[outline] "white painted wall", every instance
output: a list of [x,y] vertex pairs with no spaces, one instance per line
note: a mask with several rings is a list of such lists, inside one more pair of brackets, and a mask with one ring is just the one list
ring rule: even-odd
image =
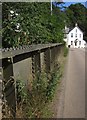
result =
[[[85,41],[83,39],[83,33],[79,28],[77,25],[73,30],[70,31],[67,37],[67,41],[66,42],[67,46],[70,45],[70,47],[75,48],[80,48],[85,47]],[[76,39],[77,39],[77,43],[75,44]],[[73,36],[74,37],[71,37],[71,33]]]

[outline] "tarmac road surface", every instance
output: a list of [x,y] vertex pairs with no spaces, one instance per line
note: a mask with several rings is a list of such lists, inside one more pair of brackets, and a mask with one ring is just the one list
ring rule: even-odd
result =
[[[86,54],[85,49],[76,49],[70,48],[68,58],[66,69],[66,75],[64,77],[65,83],[64,94],[61,100],[63,101],[61,105],[62,106],[62,110],[61,108],[60,106],[60,111],[61,109],[62,111],[62,113],[59,111],[58,116],[56,117],[69,118],[85,118],[85,52]],[[62,114],[62,117],[60,114],[59,116],[60,112]]]

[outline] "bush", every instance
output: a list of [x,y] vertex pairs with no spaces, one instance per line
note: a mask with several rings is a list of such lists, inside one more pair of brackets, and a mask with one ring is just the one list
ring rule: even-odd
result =
[[[63,42],[63,34],[62,30],[64,27],[63,13],[59,11],[61,10],[56,8],[53,4],[53,12],[54,10],[52,17],[50,14],[50,3],[43,3],[36,2],[28,3],[24,2],[26,3],[21,2],[23,3],[3,3],[3,5],[2,10],[4,14],[2,16],[2,28],[3,26],[2,33],[2,40],[3,38],[2,44],[3,48],[10,47],[18,47],[24,45],[36,44],[43,43],[50,43]],[[10,13],[10,10],[14,12],[15,13]],[[18,25],[17,25],[19,22],[19,27],[17,28]],[[16,15],[17,14],[19,15]]]
[[65,45],[64,47],[64,57],[66,57],[68,53],[68,49]]
[[61,77],[61,74],[59,70],[56,73],[55,71],[50,74],[49,76],[45,73],[38,74],[36,78],[35,79],[34,81],[33,79],[32,85],[32,89],[30,90],[26,90],[25,88],[26,86],[22,83],[24,82],[18,81],[20,82],[19,84],[19,88],[18,90],[19,94],[18,94],[20,98],[20,94],[21,95],[21,99],[22,107],[24,115],[24,117],[35,118],[40,118],[43,114],[43,112],[45,108],[52,99],[54,96],[55,91],[56,87],[59,82],[59,78]]

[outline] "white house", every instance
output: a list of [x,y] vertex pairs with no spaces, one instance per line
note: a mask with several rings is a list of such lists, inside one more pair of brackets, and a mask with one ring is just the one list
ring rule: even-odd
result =
[[75,48],[84,48],[86,45],[86,43],[83,39],[83,34],[82,30],[78,27],[77,23],[76,23],[74,28],[70,30],[70,29],[65,26],[64,40],[66,43],[67,48],[68,47]]

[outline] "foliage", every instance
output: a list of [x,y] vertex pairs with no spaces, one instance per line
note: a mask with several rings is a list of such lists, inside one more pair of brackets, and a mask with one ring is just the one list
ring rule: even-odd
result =
[[[63,40],[63,35],[62,30],[64,27],[64,21],[61,17],[62,13],[61,14],[60,9],[57,9],[54,5],[53,8],[53,12],[54,10],[52,17],[50,14],[50,3],[38,3],[40,2],[35,3],[31,2],[33,3],[28,2],[30,3],[19,3],[15,2],[17,3],[3,3],[2,11],[3,11],[2,17],[3,21],[2,25],[3,27],[3,47],[17,46],[25,44],[32,44],[32,43],[36,44],[41,43],[58,42],[62,42]],[[16,27],[19,26],[18,28]]]
[[68,19],[66,23],[69,23],[67,25],[69,26],[74,27],[76,22],[77,22],[79,26],[82,30],[84,33],[84,40],[86,40],[87,42],[87,26],[86,28],[87,24],[87,8],[83,5],[80,3],[76,3],[78,4],[72,4],[67,8],[66,9],[65,11],[64,11]]
[[64,57],[66,57],[68,53],[69,50],[68,49],[65,45],[64,48]]
[[74,27],[75,23],[77,22],[84,33],[84,39],[87,40],[87,8],[83,5],[81,3],[73,4],[63,10],[61,9],[64,8],[63,4],[65,3],[61,2],[55,2],[53,3],[53,7],[52,16],[50,13],[50,3],[35,2],[29,3],[31,2],[16,2],[14,3],[10,2],[6,2],[8,3],[3,3],[2,8],[2,13],[3,11],[2,18],[2,28],[3,26],[2,33],[3,33],[2,36],[3,40],[2,41],[2,46],[5,47],[10,47],[24,45],[33,44],[44,43],[48,43],[63,42],[63,33],[64,25],[66,24],[70,27]]
[[20,80],[19,85],[18,93],[21,95],[22,98],[21,101],[23,105],[22,106],[24,107],[22,107],[24,115],[23,117],[36,118],[41,118],[39,117],[43,116],[44,112],[44,109],[48,109],[46,108],[48,104],[52,99],[54,96],[55,90],[58,83],[59,85],[59,79],[61,76],[61,72],[57,71],[56,73],[54,70],[54,72],[50,74],[50,78],[47,74],[43,73],[39,75],[38,74],[35,80],[33,80],[32,85],[32,90],[25,91],[25,87],[26,87]]
[[21,80],[17,80],[16,84],[17,96],[17,101],[19,104],[20,100],[22,102],[26,101],[27,95],[27,91],[25,85],[25,83]]
[[46,96],[47,94],[47,99],[48,101],[52,101],[53,98],[55,94],[55,91],[58,83],[59,85],[60,81],[59,81],[61,76],[63,75],[61,74],[60,70],[55,71],[57,70],[55,70],[52,74],[51,72],[51,79],[49,81],[49,85],[47,87],[47,91]]

